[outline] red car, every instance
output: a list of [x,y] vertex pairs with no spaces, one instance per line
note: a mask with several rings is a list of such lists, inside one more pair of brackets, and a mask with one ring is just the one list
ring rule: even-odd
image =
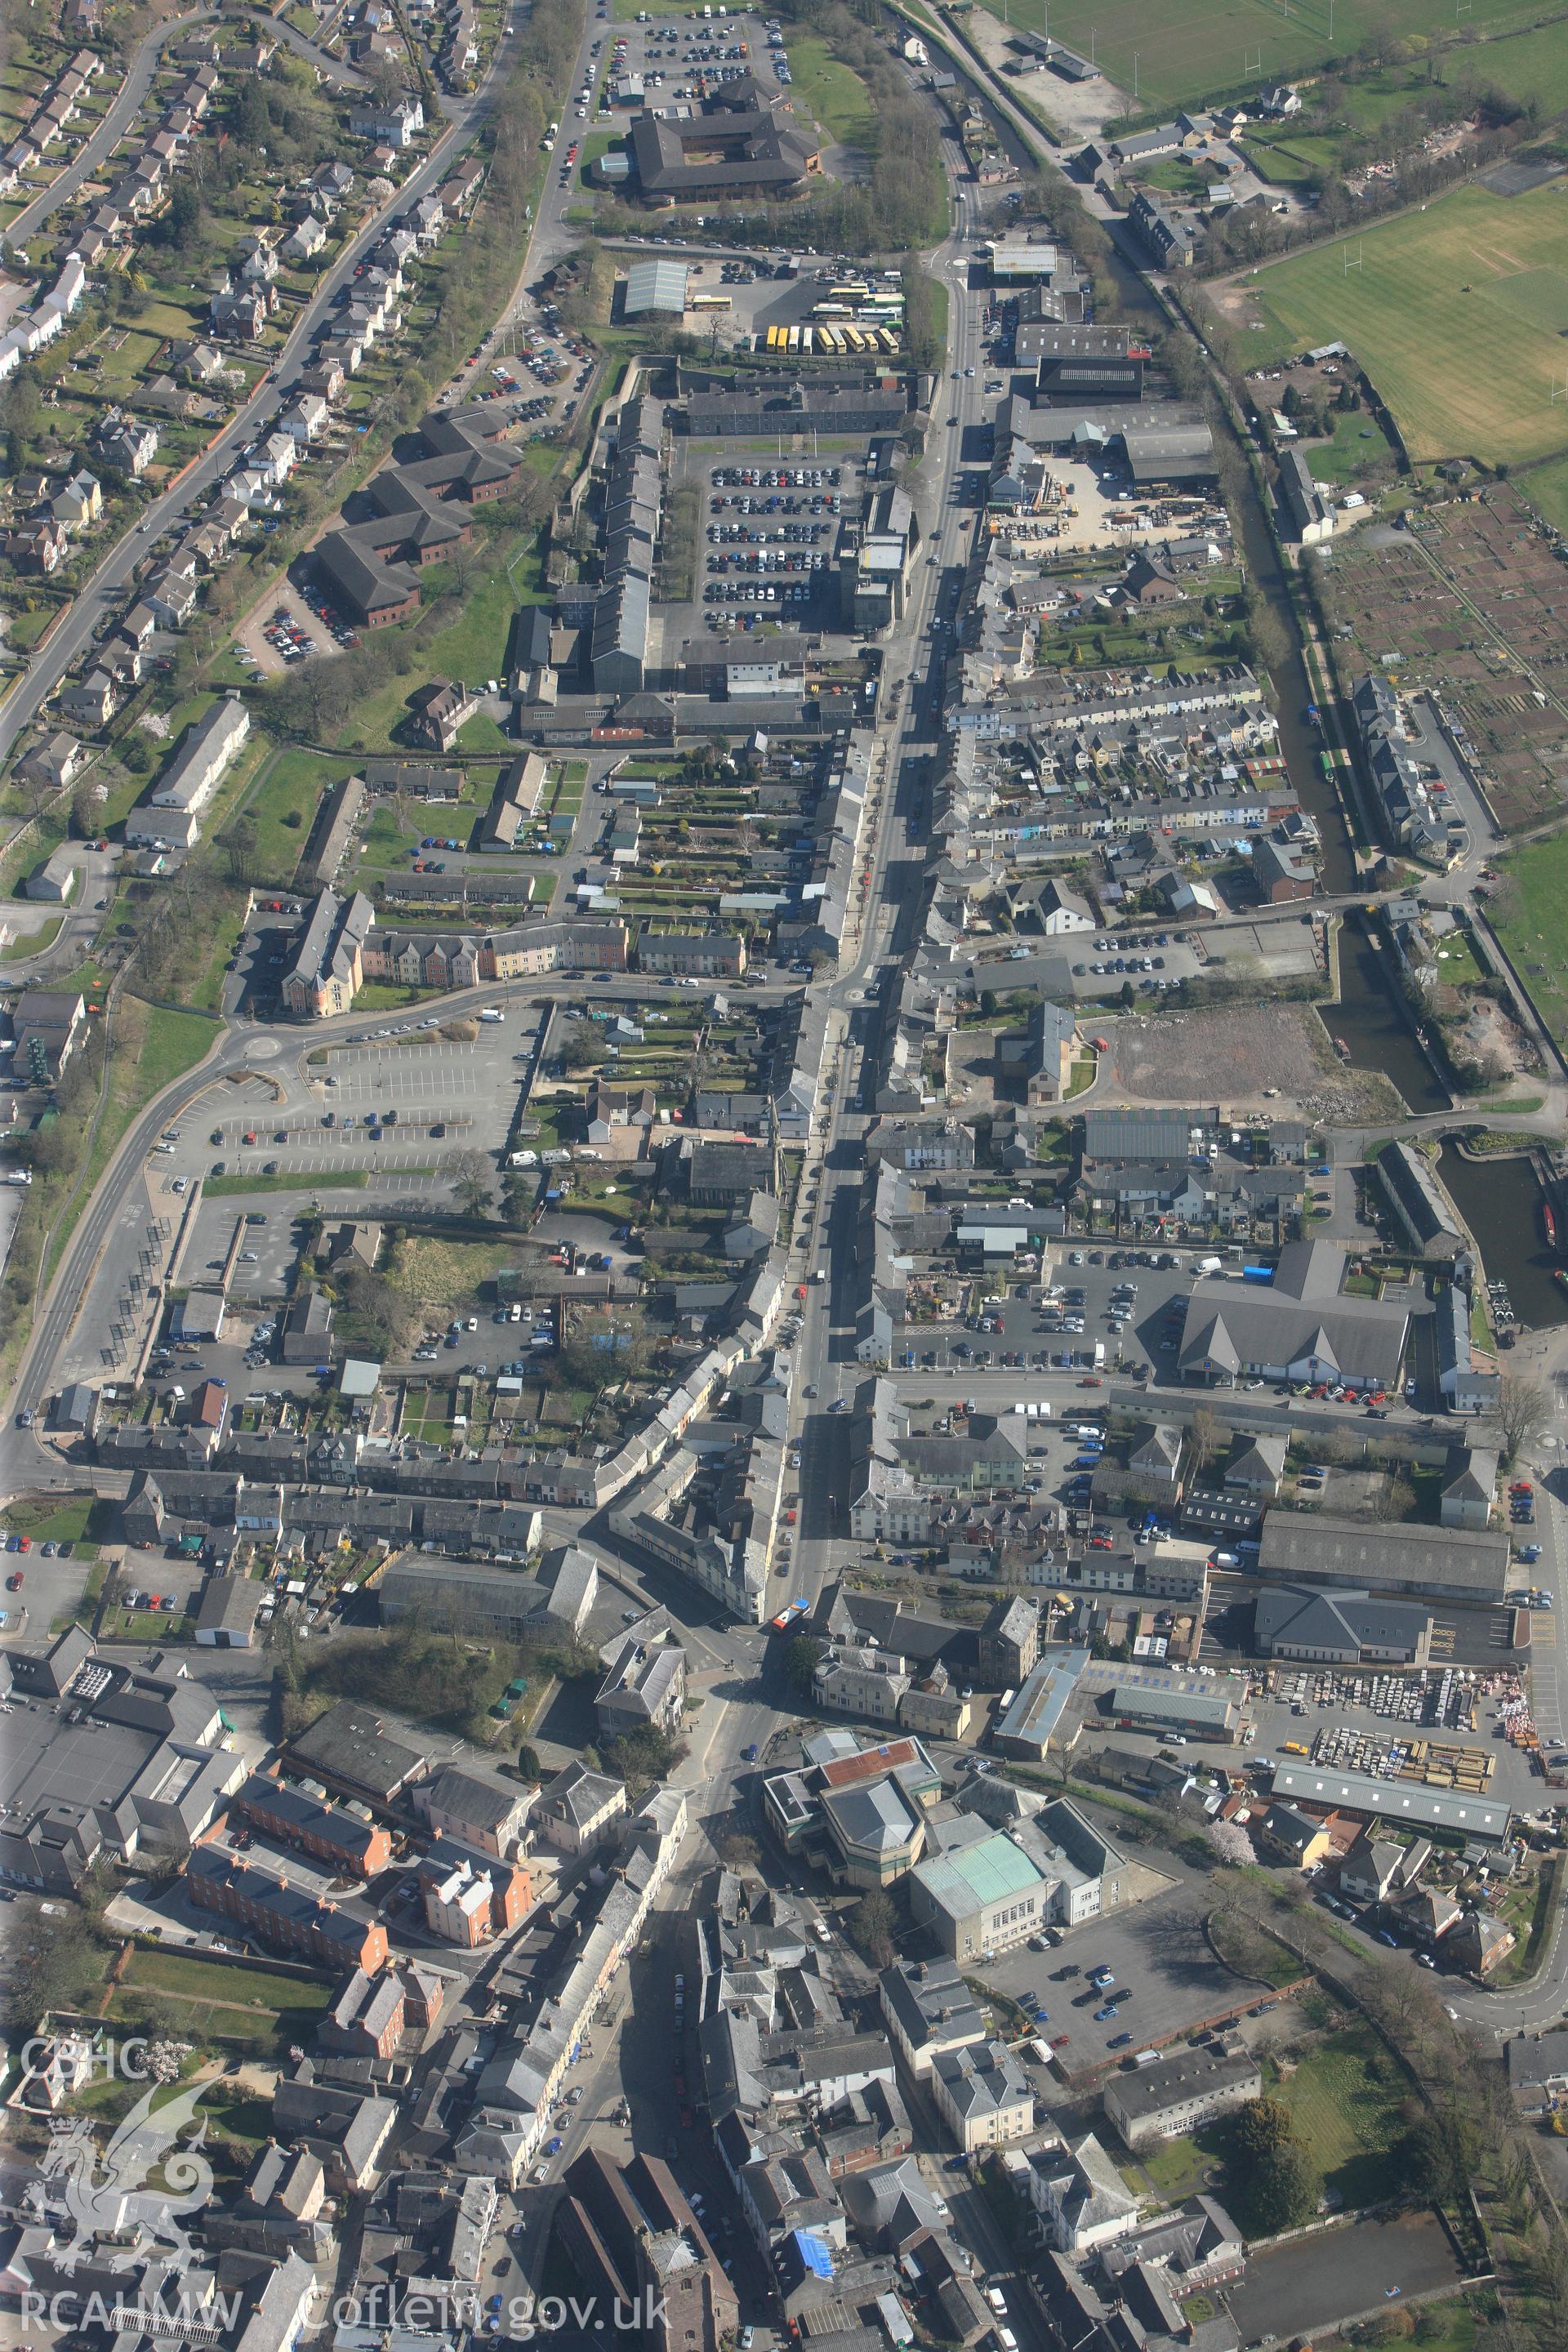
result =
[[19,1549],[24,1554],[29,1553],[32,1546],[32,1538],[26,1535],[23,1535],[19,1540]]
[[1084,1378],[1078,1383],[1081,1388],[1089,1389],[1098,1389],[1103,1386],[1103,1381],[1098,1376],[1091,1375]]
[[1067,2046],[1070,2039],[1066,2033],[1051,2038],[1048,2046],[1053,2050],[1058,2050]]

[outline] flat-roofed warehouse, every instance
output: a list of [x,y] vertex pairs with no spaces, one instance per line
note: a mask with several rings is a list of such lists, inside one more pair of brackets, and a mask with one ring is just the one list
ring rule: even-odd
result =
[[1058,265],[1058,249],[1054,243],[1037,242],[1023,237],[1006,237],[991,242],[988,254],[990,273],[994,283],[1032,283],[1054,278]]
[[627,320],[648,315],[683,315],[688,307],[689,273],[685,264],[669,258],[633,262],[627,269],[623,299],[623,316]]
[[1500,1843],[1508,1837],[1512,1814],[1508,1804],[1476,1793],[1384,1780],[1370,1775],[1289,1762],[1275,1765],[1272,1793],[1275,1801],[1329,1812],[1354,1813],[1389,1824],[1405,1823],[1423,1830],[1442,1829],[1489,1843]]
[[809,384],[797,381],[782,389],[761,390],[749,394],[693,394],[675,415],[685,432],[694,439],[742,436],[766,439],[776,435],[812,432],[835,437],[895,432],[910,411],[905,392],[867,385],[823,383],[814,378]]
[[1264,1582],[1344,1587],[1357,1592],[1385,1591],[1451,1602],[1489,1606],[1503,1601],[1508,1582],[1510,1539],[1505,1531],[1472,1531],[1420,1525],[1378,1522],[1321,1513],[1300,1514],[1274,1509],[1266,1517],[1258,1568]]
[[1233,1744],[1240,1738],[1243,1727],[1242,1709],[1237,1699],[1214,1690],[1190,1690],[1176,1679],[1162,1683],[1128,1681],[1117,1684],[1101,1703],[1107,1713],[1126,1729],[1154,1733],[1172,1729],[1203,1740]]

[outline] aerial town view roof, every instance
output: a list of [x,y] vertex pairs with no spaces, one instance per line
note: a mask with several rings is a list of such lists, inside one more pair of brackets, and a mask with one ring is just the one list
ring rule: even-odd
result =
[[1568,2231],[1568,37],[1524,0],[406,0],[254,6],[32,0],[0,48],[0,2305],[10,2352],[463,2352],[485,2344],[642,2352],[1556,2352]]

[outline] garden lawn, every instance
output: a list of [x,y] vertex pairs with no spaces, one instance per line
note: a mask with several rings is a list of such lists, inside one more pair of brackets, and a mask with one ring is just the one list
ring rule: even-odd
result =
[[[1568,436],[1568,419],[1550,397],[1563,373],[1563,334],[1568,327],[1568,289],[1562,199],[1554,184],[1510,201],[1471,185],[1349,240],[1341,238],[1261,270],[1248,285],[1276,331],[1269,347],[1293,351],[1334,338],[1344,341],[1390,407],[1413,460],[1469,455],[1489,465],[1561,455]],[[1459,346],[1484,348],[1490,357],[1485,370],[1453,363]],[[1346,270],[1346,254],[1361,256],[1362,268]]]
[[1308,445],[1305,453],[1314,479],[1345,488],[1352,487],[1374,461],[1390,459],[1393,454],[1384,433],[1370,414],[1364,409],[1332,415],[1332,439]]
[[1194,2135],[1183,2135],[1154,2144],[1120,2168],[1129,2185],[1141,2189],[1146,2181],[1163,2200],[1176,2201],[1204,2188],[1213,2168],[1223,2160],[1225,2139],[1223,2126],[1216,2123]]
[[1520,475],[1519,486],[1546,520],[1562,531],[1568,532],[1568,453]]
[[1287,2078],[1266,2083],[1266,2089],[1287,2107],[1312,2163],[1350,2210],[1366,2206],[1387,2194],[1389,2152],[1403,2127],[1400,2110],[1414,2088],[1364,2023],[1359,2021],[1310,2045],[1300,2064]]

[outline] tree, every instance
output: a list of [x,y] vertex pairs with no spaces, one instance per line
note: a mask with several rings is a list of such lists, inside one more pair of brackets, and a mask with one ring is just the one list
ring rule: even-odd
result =
[[168,208],[158,226],[158,233],[163,242],[176,253],[186,253],[201,243],[205,216],[204,208],[198,190],[187,176],[182,175],[174,181]]
[[479,1215],[489,1209],[493,1190],[493,1172],[486,1155],[476,1149],[469,1148],[453,1154],[448,1163],[452,1190],[459,1206],[471,1215]]
[[1225,1864],[1240,1866],[1253,1863],[1256,1857],[1251,1840],[1238,1823],[1221,1820],[1209,1824],[1205,1831],[1205,1842],[1217,1861]]
[[1250,2173],[1247,2182],[1247,2199],[1255,2234],[1274,2235],[1300,2224],[1314,2212],[1321,2194],[1321,2180],[1300,2145],[1292,2142]]
[[1414,2202],[1447,2204],[1462,2192],[1475,2153],[1475,2134],[1460,2116],[1451,2114],[1442,2118],[1425,2112],[1407,2129],[1391,2152],[1392,2177],[1402,2183]]
[[1321,2194],[1321,2183],[1296,2135],[1290,2113],[1279,2100],[1265,2096],[1247,2103],[1234,2116],[1230,2135],[1229,2168],[1232,2193],[1247,2212],[1251,2234],[1274,2235],[1297,2224],[1314,2210]]
[[890,1965],[894,1956],[893,1934],[898,1919],[892,1898],[882,1889],[869,1889],[848,1915],[847,1932],[857,1949],[868,1963],[880,1970]]
[[234,114],[234,134],[237,141],[253,154],[269,142],[272,129],[271,116],[267,95],[259,81],[253,75],[242,82]]
[[345,1339],[383,1360],[400,1353],[417,1320],[405,1295],[387,1276],[349,1260],[340,1278],[339,1330]]
[[797,1635],[787,1644],[783,1662],[785,1679],[793,1688],[808,1692],[812,1687],[816,1664],[824,1653],[826,1644],[810,1636]]
[[1236,2114],[1232,2135],[1235,2155],[1251,2163],[1262,2162],[1293,2141],[1294,2128],[1289,2109],[1280,2101],[1265,2095],[1247,2102]]
[[1213,1411],[1206,1407],[1199,1407],[1193,1414],[1188,1430],[1188,1439],[1194,1470],[1200,1471],[1206,1468],[1217,1452],[1222,1440],[1221,1425]]
[[1542,1435],[1551,1418],[1551,1403],[1546,1385],[1539,1379],[1525,1375],[1503,1373],[1500,1385],[1499,1417],[1504,1438],[1506,1458],[1511,1463]]
[[1373,1499],[1373,1516],[1384,1521],[1400,1521],[1410,1517],[1415,1507],[1417,1498],[1414,1486],[1408,1478],[1391,1472],[1384,1480]]
[[606,1060],[608,1050],[602,1025],[588,1019],[572,1023],[563,1036],[562,1050],[568,1067],[595,1066]]

